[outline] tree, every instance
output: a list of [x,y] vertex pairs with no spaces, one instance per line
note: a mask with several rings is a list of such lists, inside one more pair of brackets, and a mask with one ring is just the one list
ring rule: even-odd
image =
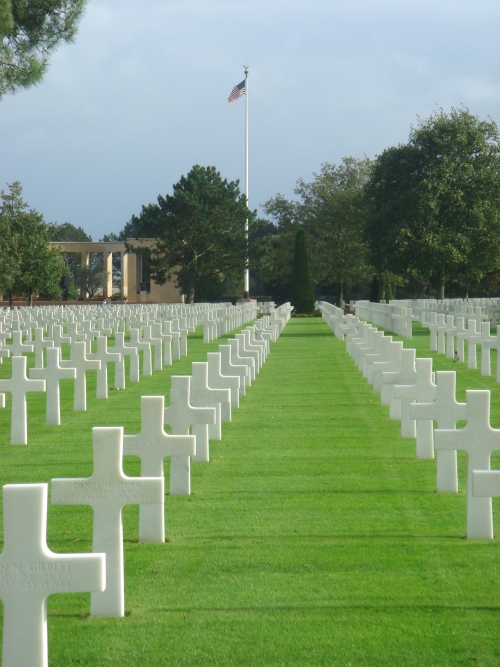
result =
[[366,210],[364,196],[364,186],[370,175],[371,161],[366,158],[361,160],[351,157],[344,157],[340,165],[324,163],[319,174],[314,173],[314,180],[308,184],[300,178],[294,191],[303,199],[299,207],[298,216],[308,231],[314,273],[318,281],[337,284],[337,305],[343,307],[343,291],[345,283],[354,283],[369,277],[372,271],[369,262],[369,250],[365,238]]
[[301,226],[296,233],[293,259],[290,282],[290,301],[294,308],[296,313],[303,314],[314,313],[315,301],[313,291],[304,229]]
[[466,285],[477,283],[486,274],[499,268],[500,246],[500,134],[494,121],[482,121],[465,109],[453,109],[448,116],[441,110],[412,128],[408,144],[388,149],[376,160],[370,181],[366,188],[370,211],[367,231],[374,263],[379,272],[412,275],[420,280],[424,289],[432,274],[435,278],[437,298],[444,298],[445,280],[454,280]]
[[[64,299],[72,298],[74,299],[78,298],[79,290],[82,285],[82,280],[81,253],[70,253],[66,252],[62,254],[67,270],[61,279],[61,287]],[[68,222],[60,224],[53,223],[50,227],[51,242],[92,242],[92,237],[87,234],[82,227],[78,227]],[[95,260],[95,254],[93,254],[90,264],[94,264]],[[101,266],[99,270],[102,272],[103,268],[101,259]]]
[[84,11],[86,0],[0,0],[0,35],[2,39],[0,46],[0,98],[8,93],[14,93],[23,88],[29,87],[40,82],[47,69],[50,54],[62,42],[72,42],[75,37],[78,23]]
[[1,226],[8,231],[9,236],[4,239],[5,249],[9,253],[11,272],[8,279],[4,282],[3,286],[9,294],[10,305],[14,294],[27,296],[31,306],[33,294],[38,291],[56,298],[60,293],[60,280],[65,271],[65,267],[59,250],[49,247],[50,235],[49,225],[44,222],[42,215],[33,209],[27,211],[27,205],[22,198],[22,186],[18,181],[8,185],[9,192],[2,191],[0,195],[2,200],[0,211]]
[[[195,165],[186,176],[182,176],[179,182],[173,186],[173,195],[159,196],[158,203],[142,207],[141,215],[132,217],[131,222],[138,236],[154,238],[155,244],[148,250],[150,257],[150,275],[160,285],[175,276],[178,285],[187,296],[188,304],[193,302],[197,287],[205,282],[227,278],[237,284],[242,282],[247,256],[252,247],[247,242],[245,232],[245,220],[249,219],[250,233],[253,229],[255,214],[248,210],[245,195],[240,193],[238,181],[227,182],[215,168]],[[129,248],[135,252],[146,251]]]
[[300,225],[300,221],[298,217],[298,202],[288,200],[279,192],[275,197],[267,201],[264,205],[264,211],[271,219],[272,227],[267,229],[268,233],[261,241],[260,264],[258,269],[264,284],[275,300],[279,302],[288,300],[290,288],[290,269],[292,265],[296,233]]

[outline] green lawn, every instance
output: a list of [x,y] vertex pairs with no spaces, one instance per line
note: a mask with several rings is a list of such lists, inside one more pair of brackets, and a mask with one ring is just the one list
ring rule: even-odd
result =
[[[388,413],[322,319],[291,319],[230,424],[223,424],[223,441],[211,443],[211,463],[192,463],[192,496],[166,498],[168,543],[162,545],[138,544],[137,507],[125,509],[126,618],[89,618],[89,594],[55,595],[49,598],[49,659],[51,667],[117,665],[121,667],[186,666],[305,666],[309,665],[442,667],[464,665],[500,665],[500,541],[465,540],[464,458],[460,456],[460,494],[435,494],[435,462],[415,459],[415,440],[399,438],[399,422],[388,420]],[[89,383],[88,413],[72,413],[71,383],[65,381],[62,427],[45,427],[44,397],[34,394],[29,397],[29,446],[9,446],[9,410],[0,411],[0,447],[2,483],[49,481],[53,477],[91,475],[91,426],[124,425],[126,433],[139,432],[141,394],[168,394],[170,374],[189,374],[191,361],[203,360],[221,341],[203,345],[201,331],[190,337],[190,357],[120,392],[111,390],[109,400],[95,400],[92,379]],[[49,508],[49,547],[58,552],[88,551],[91,547],[91,509],[59,506]],[[500,388],[493,380],[434,354],[434,369],[458,370],[458,398],[463,401],[465,388],[490,388],[493,393],[492,425],[500,427]],[[418,356],[429,356],[429,334],[415,324],[415,338],[404,345],[416,347]],[[126,459],[126,473],[139,474],[138,459]],[[9,377],[9,362],[3,362],[0,376]],[[495,528],[500,533],[500,522],[495,515]],[[500,504],[494,500],[494,512],[499,513]]]

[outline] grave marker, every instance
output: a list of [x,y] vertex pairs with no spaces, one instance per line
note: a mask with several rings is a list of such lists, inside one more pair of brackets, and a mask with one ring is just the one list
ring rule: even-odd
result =
[[[196,449],[196,437],[192,435],[167,435],[163,429],[164,417],[164,396],[141,396],[141,432],[136,435],[124,435],[124,455],[131,455],[138,456],[141,461],[141,476],[148,477],[164,477],[163,462],[166,457],[177,456],[194,456]],[[164,502],[162,498],[162,503],[141,505],[139,519],[139,542],[165,542]]]
[[[196,408],[191,405],[189,400],[190,394],[190,376],[171,376],[171,382],[170,401],[171,405],[164,410],[164,423],[171,425],[172,435],[189,435],[189,430],[195,423],[204,425],[203,432],[198,431],[196,435],[196,451],[200,447],[204,448],[208,439],[208,424],[215,424],[216,414],[215,408]],[[170,495],[190,495],[190,455],[175,455],[171,457],[170,474]]]
[[[413,403],[410,408],[411,418],[416,420],[425,419],[436,421],[439,429],[456,429],[456,422],[467,419],[467,404],[456,402],[456,373],[452,371],[436,371],[437,398],[433,403]],[[457,455],[456,450],[437,450],[436,454],[437,462],[437,492],[458,492]]]
[[30,369],[30,377],[33,379],[40,379],[46,381],[46,425],[61,425],[60,410],[60,379],[76,379],[76,368],[64,368],[60,366],[60,348],[56,347],[47,348],[47,364],[45,368],[34,368]]
[[[195,407],[214,407],[216,410],[216,423],[208,425],[209,439],[222,440],[221,424],[222,420],[222,404],[225,406],[224,413],[231,412],[231,395],[229,389],[213,389],[208,386],[208,362],[193,362],[192,367],[192,373],[190,387],[190,402]],[[207,458],[197,458],[204,455],[197,449],[196,456],[193,460],[197,461],[200,460],[208,461],[208,451],[206,454]]]
[[115,363],[115,370],[116,368],[116,364],[120,364],[122,360],[121,354],[114,352],[109,352],[107,348],[107,337],[103,336],[97,336],[96,340],[97,344],[97,348],[96,352],[89,354],[88,358],[92,360],[96,360],[100,361],[100,368],[97,372],[96,397],[100,399],[108,399],[108,387],[107,364],[110,363]]
[[[229,389],[231,393],[231,407],[239,408],[239,399],[240,377],[236,376],[223,375],[221,369],[221,352],[212,352],[207,354],[208,372],[208,383],[211,388],[218,389]],[[231,409],[227,410],[225,405],[221,404],[222,421],[231,421]]]
[[[404,416],[411,422],[415,423],[411,416],[411,405],[413,402],[422,403],[428,403],[436,399],[437,393],[437,388],[433,381],[432,364],[432,358],[421,358],[416,360],[415,364],[416,374],[416,382],[409,385],[394,385],[394,394],[395,398],[402,399],[402,424]],[[417,458],[434,459],[433,434],[433,424],[432,420],[420,420],[416,422],[416,454]]]
[[7,392],[11,393],[12,402],[11,425],[11,445],[23,445],[27,444],[27,405],[26,394],[33,391],[37,392],[46,390],[45,380],[32,380],[27,378],[26,373],[26,368],[27,360],[25,356],[14,356],[12,359],[12,375],[10,379],[0,379],[0,392]]
[[500,430],[490,428],[490,390],[466,390],[467,424],[463,429],[451,430],[436,430],[434,436],[436,450],[461,450],[467,452],[468,457],[467,488],[467,538],[493,538],[492,505],[491,497],[477,497],[473,496],[472,474],[473,470],[485,471],[490,469],[490,457],[493,452],[500,450]]
[[124,616],[124,579],[122,510],[124,506],[132,504],[162,504],[164,495],[163,477],[127,477],[122,471],[123,443],[123,427],[94,427],[92,431],[93,439],[94,471],[91,477],[70,479],[51,479],[51,502],[56,505],[90,505],[93,509],[93,552],[101,552],[106,554],[106,588],[104,592],[91,593],[91,616]]
[[46,540],[48,484],[8,484],[3,487],[4,548],[0,558],[0,598],[3,603],[3,630],[2,667],[48,667],[47,609],[46,602],[48,596],[55,593],[92,592],[103,591],[105,586],[105,557],[103,553],[86,554],[82,553],[62,554],[52,552],[47,545]]
[[71,352],[71,356],[70,360],[61,360],[59,365],[63,368],[76,368],[76,376],[74,388],[74,411],[86,411],[86,371],[100,370],[100,361],[88,359],[86,355],[86,343],[83,341],[78,341],[70,345]]

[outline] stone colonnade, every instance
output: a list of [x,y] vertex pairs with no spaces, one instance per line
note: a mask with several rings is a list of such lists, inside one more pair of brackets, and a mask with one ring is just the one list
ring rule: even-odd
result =
[[[61,251],[68,253],[79,253],[81,257],[81,267],[89,267],[89,257],[91,252],[102,253],[104,262],[104,271],[107,275],[103,289],[103,296],[110,299],[112,295],[112,275],[113,271],[112,262],[113,253],[121,253],[121,298],[127,298],[128,303],[149,302],[158,302],[179,303],[183,302],[183,296],[173,282],[168,282],[163,285],[159,285],[151,281],[150,291],[141,290],[142,274],[142,255],[133,253],[128,253],[125,242],[51,242],[51,247],[59,247]],[[148,247],[154,243],[154,239],[127,239],[127,244],[132,247]],[[86,297],[85,287],[81,285],[80,294],[82,298]]]

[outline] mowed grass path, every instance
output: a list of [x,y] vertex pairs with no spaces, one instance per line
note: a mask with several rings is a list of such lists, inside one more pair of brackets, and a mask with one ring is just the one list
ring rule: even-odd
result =
[[[137,508],[125,509],[126,618],[90,619],[88,594],[56,595],[49,598],[49,643],[51,667],[72,665],[175,666],[297,665],[410,666],[500,665],[500,553],[498,540],[465,540],[464,458],[460,456],[461,494],[435,494],[435,462],[415,460],[415,440],[399,438],[399,422],[392,421],[339,342],[321,319],[290,321],[230,424],[223,424],[223,441],[211,443],[211,463],[192,463],[192,496],[166,498],[168,543],[161,545],[137,544]],[[91,475],[91,426],[123,425],[127,434],[139,430],[139,395],[168,392],[170,374],[189,373],[191,360],[200,360],[221,341],[204,346],[198,335],[190,343],[190,357],[122,392],[111,391],[108,402],[89,398],[89,413],[71,412],[71,392],[66,388],[62,427],[44,427],[44,397],[30,396],[30,445],[12,448],[3,435],[0,456],[2,483],[48,481],[53,477]],[[49,546],[57,552],[88,551],[91,547],[91,510],[83,507],[49,507]],[[494,390],[494,419],[499,422],[499,393],[493,381],[439,356],[433,366],[459,370],[459,397],[467,385]],[[418,356],[428,356],[428,333],[405,345],[418,348]],[[128,474],[138,474],[137,460],[129,458],[125,467]],[[8,417],[0,410],[0,433],[5,434]],[[5,364],[0,367],[0,376],[8,376]]]

